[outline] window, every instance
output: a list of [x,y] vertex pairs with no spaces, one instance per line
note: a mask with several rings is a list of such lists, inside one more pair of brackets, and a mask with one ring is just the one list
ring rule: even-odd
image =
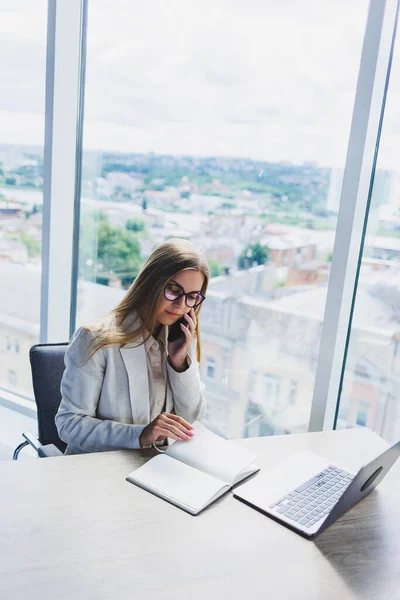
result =
[[288,403],[290,405],[295,405],[296,403],[297,389],[297,381],[292,379],[291,379],[289,383]]
[[[19,392],[33,400],[28,354],[24,353],[16,360],[15,354],[20,354],[21,343],[29,347],[39,341],[41,272],[41,256],[43,185],[43,160],[47,3],[40,0],[21,0],[17,2],[2,2],[0,6],[0,44],[2,58],[0,109],[0,278],[3,283],[0,298],[0,334],[5,337],[5,352],[0,361],[0,387],[15,386],[18,380]],[[0,444],[2,436],[1,428],[8,425],[4,422],[0,427]]]
[[348,419],[348,407],[346,406],[341,405],[339,412],[339,416],[338,417],[339,421],[341,421],[345,423],[347,423]]
[[[279,0],[250,6],[240,3],[228,14],[225,2],[206,0],[201,5],[175,0],[168,4],[153,0],[145,5],[137,0],[90,1],[77,307],[77,324],[87,323],[116,306],[154,245],[174,234],[192,239],[207,256],[212,274],[207,300],[202,311],[203,357],[218,356],[218,378],[214,358],[203,364],[211,418],[230,436],[306,431],[315,375],[319,352],[348,138],[368,1],[292,3],[291,11]],[[39,341],[42,216],[44,108],[47,2],[21,0],[0,6],[0,25],[3,62],[0,104],[0,273],[6,292],[0,295],[0,328],[2,332],[0,386],[33,398],[27,353],[21,350]],[[398,341],[400,337],[398,299],[400,247],[398,242],[400,170],[396,161],[399,125],[400,66],[398,43],[395,52],[372,195],[338,415],[338,428],[366,424],[389,441],[397,440],[400,422]],[[70,307],[63,307],[60,316],[67,323]],[[4,437],[6,420],[0,424],[0,444]],[[54,75],[65,84],[65,74],[60,70]],[[265,403],[267,394],[273,404],[268,408]]]
[[266,401],[267,406],[270,406],[276,409],[279,403],[281,387],[281,378],[271,374],[264,374],[265,391]]
[[256,437],[274,435],[275,431],[269,419],[258,404],[249,403],[245,417],[245,422],[243,432],[243,437],[247,438],[252,437]]
[[[288,377],[280,371],[301,373],[301,398],[293,381],[285,393],[288,403],[301,407],[287,416],[287,428],[277,413],[261,431],[305,430],[311,401],[329,271],[329,257],[332,253],[347,145],[368,4],[367,0],[355,0],[340,7],[335,0],[292,3],[290,12],[281,1],[254,4],[238,3],[227,13],[225,2],[206,0],[201,5],[175,0],[171,3],[118,0],[112,4],[102,1],[89,3],[84,139],[77,324],[87,322],[115,307],[155,245],[173,234],[191,239],[207,256],[213,274],[201,315],[203,357],[221,354],[221,370],[269,373],[259,386],[250,382],[247,396],[245,378],[234,376],[218,391],[214,361],[205,359],[206,396],[218,406],[227,390],[239,400],[228,407],[237,416],[226,420],[244,427],[248,395],[258,404],[268,399],[276,408]],[[339,27],[340,15],[346,18],[347,28]],[[236,428],[226,434],[236,436]]]
[[207,356],[206,361],[206,377],[209,379],[213,379],[215,376],[215,362],[214,358]]
[[[358,426],[367,426],[391,443],[397,441],[400,428],[400,391],[398,375],[398,341],[400,333],[400,295],[400,262],[399,258],[400,198],[399,193],[400,169],[396,154],[400,144],[398,101],[400,94],[400,46],[397,32],[390,81],[386,101],[386,106],[369,211],[364,245],[355,300],[354,309],[343,382],[343,390],[339,405],[337,427]],[[342,409],[343,404],[351,407],[347,412]]]
[[10,385],[15,386],[17,385],[17,375],[15,371],[10,369],[9,371],[8,369],[8,382]]
[[255,400],[256,396],[257,385],[258,375],[257,371],[250,369],[248,375],[248,384],[247,389],[249,400]]
[[369,405],[363,402],[360,402],[360,405],[357,414],[356,422],[358,426],[363,426],[363,427],[367,425],[368,419]]

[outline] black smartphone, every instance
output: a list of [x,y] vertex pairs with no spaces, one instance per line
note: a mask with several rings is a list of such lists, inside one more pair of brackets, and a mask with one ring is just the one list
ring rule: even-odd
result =
[[185,318],[186,317],[183,317],[169,327],[169,329],[168,342],[172,342],[184,337],[184,333],[181,328],[180,325],[181,324],[185,325],[187,327],[188,323]]

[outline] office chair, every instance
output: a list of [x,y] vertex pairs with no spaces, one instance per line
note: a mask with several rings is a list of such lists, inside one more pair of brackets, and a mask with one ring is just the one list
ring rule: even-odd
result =
[[28,432],[22,434],[25,439],[14,451],[13,460],[17,460],[20,450],[29,444],[35,449],[39,457],[62,456],[67,445],[59,438],[55,422],[55,418],[61,399],[60,384],[64,369],[64,356],[68,343],[59,343],[57,344],[38,344],[31,347],[29,354],[31,367],[34,396],[37,408],[38,429],[39,439]]

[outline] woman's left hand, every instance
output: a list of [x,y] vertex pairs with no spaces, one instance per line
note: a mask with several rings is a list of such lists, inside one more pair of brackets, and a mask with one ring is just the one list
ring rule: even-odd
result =
[[179,372],[184,371],[187,367],[187,356],[195,334],[197,321],[194,309],[192,308],[188,313],[184,315],[187,325],[188,326],[183,325],[182,323],[179,325],[182,332],[182,335],[174,341],[168,343],[169,359],[174,369]]

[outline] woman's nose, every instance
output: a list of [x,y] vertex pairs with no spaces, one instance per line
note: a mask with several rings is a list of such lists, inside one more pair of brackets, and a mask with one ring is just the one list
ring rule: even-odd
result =
[[177,299],[174,301],[174,305],[180,308],[185,306],[185,296],[180,297],[182,298]]

